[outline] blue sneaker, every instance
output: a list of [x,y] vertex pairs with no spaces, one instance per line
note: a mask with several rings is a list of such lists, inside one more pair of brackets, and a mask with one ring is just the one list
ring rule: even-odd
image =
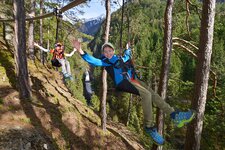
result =
[[176,111],[175,111],[169,115],[171,116],[173,122],[174,122],[176,126],[180,128],[181,127],[182,127],[186,124],[192,121],[195,115],[196,114],[194,110],[190,110],[186,112]]
[[144,130],[145,130],[145,134],[146,134],[150,137],[151,137],[154,143],[158,145],[163,145],[165,141],[163,137],[157,132],[157,128],[155,127],[149,127],[151,128],[145,127]]
[[74,78],[70,75],[69,79],[72,81],[74,81]]
[[66,73],[65,75],[64,73],[64,79],[68,79],[72,81],[75,79],[72,77],[73,76]]
[[63,74],[64,78],[69,78],[71,76],[67,73]]

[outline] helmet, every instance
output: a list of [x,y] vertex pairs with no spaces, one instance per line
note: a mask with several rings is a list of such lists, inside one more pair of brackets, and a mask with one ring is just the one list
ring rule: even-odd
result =
[[106,46],[110,47],[114,50],[115,50],[113,44],[112,44],[108,42],[107,42],[103,44],[101,50],[103,51]]

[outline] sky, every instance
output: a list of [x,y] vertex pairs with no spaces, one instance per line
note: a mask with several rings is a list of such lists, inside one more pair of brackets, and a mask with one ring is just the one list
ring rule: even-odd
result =
[[[84,15],[79,17],[80,18],[90,19],[91,18],[95,18],[101,15],[105,14],[105,5],[104,7],[105,3],[102,1],[106,1],[104,0],[91,0],[91,2],[87,3],[89,4],[87,5],[91,7],[86,7],[80,9],[85,12]],[[112,9],[112,11],[114,11],[120,7],[118,4],[114,4],[113,6],[115,6]],[[117,1],[121,3],[122,3],[122,0],[115,0],[113,1]],[[79,6],[78,8],[80,8]]]

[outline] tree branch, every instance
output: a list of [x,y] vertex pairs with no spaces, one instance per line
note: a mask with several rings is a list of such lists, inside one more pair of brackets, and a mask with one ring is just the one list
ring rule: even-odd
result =
[[178,43],[173,43],[173,46],[177,46],[183,49],[190,54],[191,54],[192,57],[197,58],[197,55],[192,51],[188,48],[183,45],[182,45]]
[[186,17],[186,23],[187,31],[190,38],[190,31],[188,22],[190,14],[189,6],[190,2],[189,0],[186,0],[186,12],[187,10]]
[[180,38],[176,37],[175,37],[171,40],[176,41],[187,44],[196,50],[198,50],[198,47],[193,44],[190,42]]
[[186,0],[186,4],[187,3],[194,7],[196,10],[200,20],[201,20],[201,16],[199,12],[200,11],[201,11],[200,7],[199,9],[198,6],[193,4],[190,0]]
[[[212,80],[213,80],[213,94],[215,98],[216,96],[216,92],[217,80],[217,76],[215,72],[210,69],[210,74],[211,72],[212,77],[209,78]],[[197,55],[187,47],[181,44],[177,43],[173,43],[173,46],[177,46],[181,48],[187,52],[193,57],[196,59],[197,59]],[[185,40],[178,38],[173,38],[173,40],[176,40],[184,43],[187,44],[192,47],[196,49],[197,51],[198,49],[198,47],[197,47],[191,43]]]

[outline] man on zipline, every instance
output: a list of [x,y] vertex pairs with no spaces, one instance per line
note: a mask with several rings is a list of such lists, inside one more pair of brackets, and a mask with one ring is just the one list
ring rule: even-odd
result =
[[140,81],[137,77],[134,72],[133,68],[125,63],[131,60],[131,49],[127,47],[124,53],[124,56],[118,56],[113,53],[115,53],[114,46],[110,43],[106,43],[102,45],[102,50],[103,56],[100,60],[88,54],[81,49],[81,44],[78,40],[73,40],[73,45],[77,50],[80,54],[83,59],[90,64],[96,66],[101,66],[105,67],[108,73],[113,80],[118,90],[142,96],[142,104],[144,116],[144,130],[146,134],[152,138],[155,143],[159,145],[163,145],[165,141],[163,137],[158,133],[156,128],[153,123],[152,106],[152,102],[158,107],[165,113],[168,114],[177,127],[181,127],[188,123],[193,119],[195,115],[194,111],[190,110],[185,112],[177,111],[167,103],[156,93],[152,89],[148,89],[144,82]]
[[48,52],[53,53],[53,56],[51,61],[53,66],[60,67],[60,66],[62,67],[62,71],[64,78],[70,78],[68,79],[73,80],[71,73],[70,64],[68,60],[67,61],[65,57],[70,57],[75,53],[76,49],[73,50],[70,54],[64,53],[64,45],[60,44],[62,43],[57,43],[55,44],[55,48],[50,50],[44,48],[40,46],[36,43],[33,44],[41,50],[45,52]]

